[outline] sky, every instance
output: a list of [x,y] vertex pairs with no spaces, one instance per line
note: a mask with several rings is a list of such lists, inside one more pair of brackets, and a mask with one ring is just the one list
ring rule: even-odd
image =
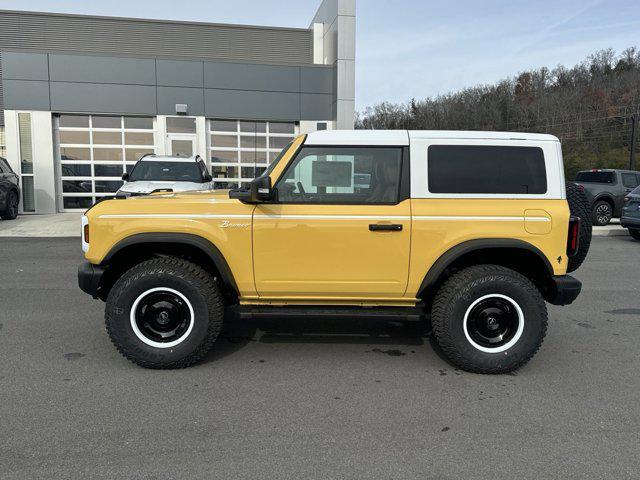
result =
[[[361,110],[382,101],[407,102],[412,98],[421,99],[451,92],[467,87],[494,82],[525,70],[544,66],[552,68],[558,65],[572,66],[599,49],[611,48],[619,52],[630,46],[640,46],[640,11],[638,0],[398,0],[357,0],[356,29],[356,109]],[[102,0],[98,2],[83,0],[0,0],[0,9],[27,10],[226,23],[296,27],[307,28],[321,0],[186,0],[180,3],[173,0]]]

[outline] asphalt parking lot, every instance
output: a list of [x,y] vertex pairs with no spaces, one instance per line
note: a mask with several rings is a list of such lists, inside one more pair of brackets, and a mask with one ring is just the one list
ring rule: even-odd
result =
[[575,275],[585,283],[583,293],[572,307],[550,307],[550,325],[545,343],[533,361],[514,375],[480,376],[455,370],[439,357],[420,326],[345,322],[273,321],[228,324],[216,348],[201,365],[181,371],[149,371],[130,364],[111,346],[103,327],[103,305],[77,290],[75,269],[82,258],[78,239],[0,238],[0,479],[138,478],[145,479],[186,478],[219,479],[306,478],[536,479],[545,478],[640,478],[640,243],[626,237],[595,237],[587,263]]

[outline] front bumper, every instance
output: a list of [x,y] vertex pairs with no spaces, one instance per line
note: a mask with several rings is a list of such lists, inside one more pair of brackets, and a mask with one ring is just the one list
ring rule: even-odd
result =
[[78,268],[78,284],[81,290],[95,298],[99,298],[98,292],[100,287],[101,279],[105,271],[103,267],[86,262],[83,262]]
[[640,229],[640,218],[630,217],[627,216],[623,216],[620,221],[622,227],[625,228]]
[[577,298],[581,291],[582,284],[580,281],[569,275],[564,275],[562,276],[556,276],[552,277],[552,287],[550,290],[547,300],[550,303],[554,305],[567,305],[572,303]]

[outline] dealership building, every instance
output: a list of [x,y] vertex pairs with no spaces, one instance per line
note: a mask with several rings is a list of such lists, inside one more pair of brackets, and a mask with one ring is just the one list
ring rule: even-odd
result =
[[355,0],[324,0],[306,28],[286,28],[26,12],[0,10],[0,153],[20,176],[22,192],[21,213],[46,213],[81,211],[103,196],[113,195],[122,183],[121,177],[143,154],[180,155],[200,155],[208,163],[216,187],[227,188],[247,182],[264,171],[282,147],[296,135],[322,129],[353,129],[355,78]]

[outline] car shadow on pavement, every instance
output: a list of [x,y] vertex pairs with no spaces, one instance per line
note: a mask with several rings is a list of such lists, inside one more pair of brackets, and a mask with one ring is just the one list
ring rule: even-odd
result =
[[252,342],[272,344],[282,343],[289,344],[341,344],[421,346],[428,341],[429,329],[426,321],[414,322],[359,318],[355,319],[343,318],[335,319],[311,318],[307,317],[297,318],[241,319],[232,317],[225,320],[223,330],[209,355],[205,358],[204,362],[216,361],[241,349]]

